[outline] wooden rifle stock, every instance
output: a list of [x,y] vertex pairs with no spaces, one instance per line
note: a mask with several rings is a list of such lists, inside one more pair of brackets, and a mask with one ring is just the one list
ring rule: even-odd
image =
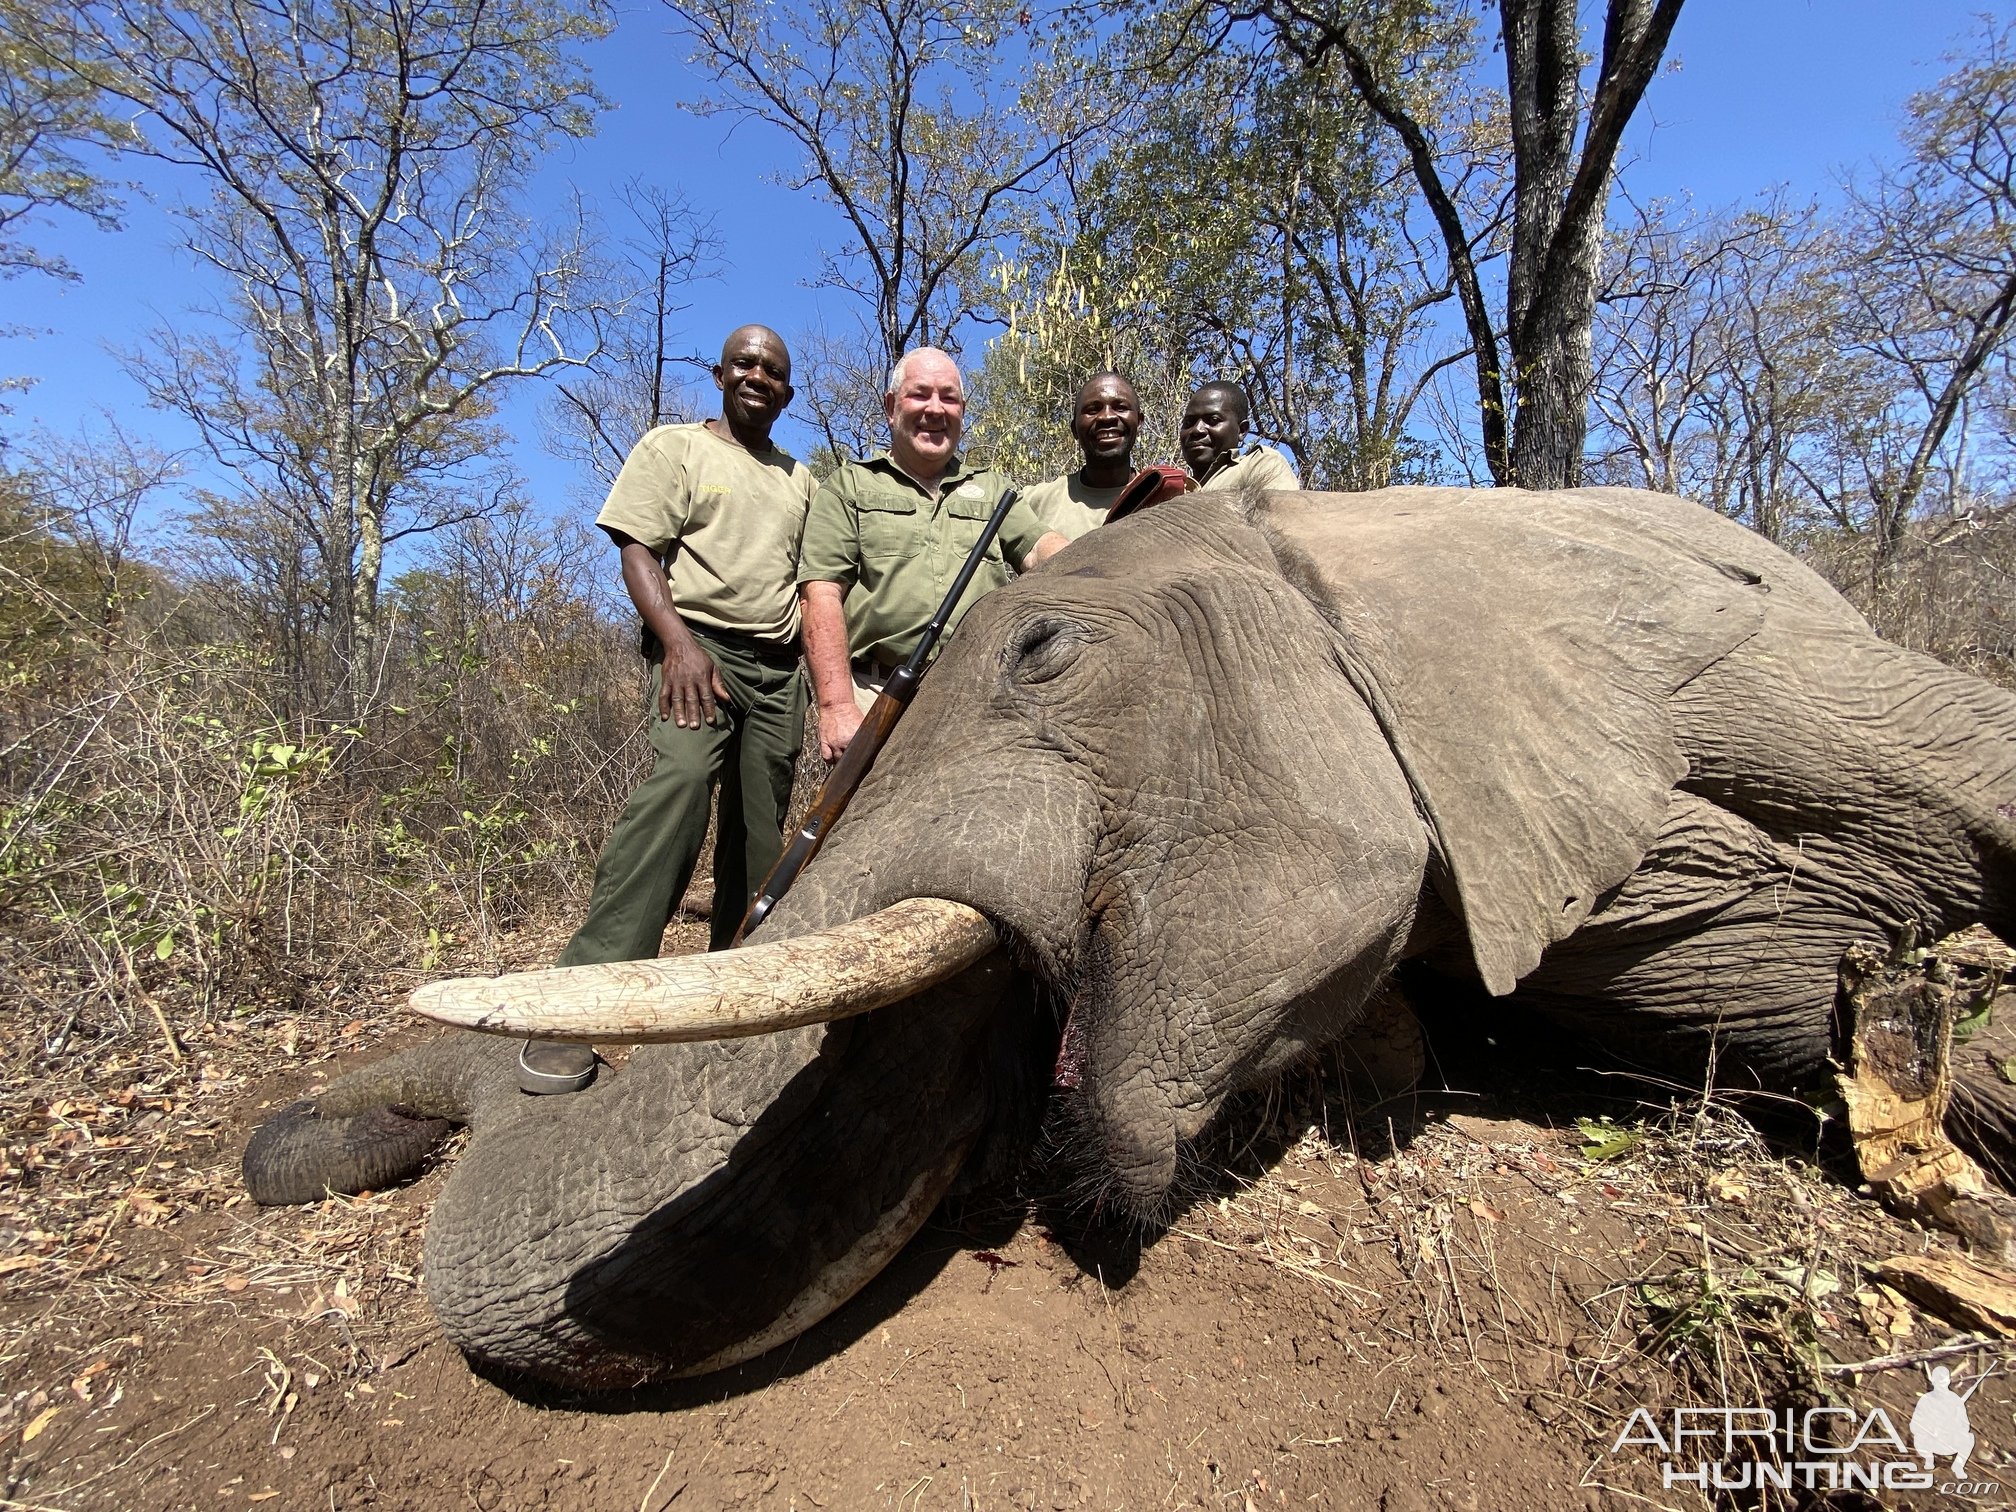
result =
[[804,821],[755,895],[732,943],[737,945],[764,919],[819,850],[914,696],[935,646],[1016,499],[1016,490],[1008,489],[999,500],[934,617],[927,623],[917,646],[903,666],[893,671],[832,771],[828,775]]
[[892,674],[832,771],[828,774],[804,820],[753,899],[733,942],[737,944],[764,919],[820,848],[889,737],[915,693],[919,679],[907,665]]

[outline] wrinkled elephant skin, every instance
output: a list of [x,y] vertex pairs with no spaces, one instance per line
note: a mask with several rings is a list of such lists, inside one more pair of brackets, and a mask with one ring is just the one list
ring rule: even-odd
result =
[[[887,1262],[962,1170],[1013,1163],[1054,1079],[1062,1117],[1110,1199],[1150,1213],[1166,1200],[1183,1146],[1232,1095],[1343,1035],[1399,960],[1472,982],[1664,1068],[1798,1091],[1825,1076],[1836,965],[1850,942],[2016,924],[2016,698],[1879,639],[1821,579],[1747,530],[1681,501],[1619,489],[1555,493],[1398,489],[1363,495],[1190,496],[1092,533],[970,614],[823,852],[762,932],[798,935],[917,896],[968,903],[997,924],[1004,950],[916,999],[837,1025],[715,1045],[654,1047],[584,1095],[526,1100],[509,1089],[509,1044],[461,1034],[348,1078],[259,1133],[246,1161],[256,1196],[286,1201],[357,1183],[358,1147],[455,1120],[475,1131],[431,1219],[426,1260],[429,1295],[454,1340],[480,1361],[591,1386],[719,1367],[806,1328]],[[2011,1091],[1979,1076],[1959,1087],[1970,1140],[1999,1160],[2016,1130]]]

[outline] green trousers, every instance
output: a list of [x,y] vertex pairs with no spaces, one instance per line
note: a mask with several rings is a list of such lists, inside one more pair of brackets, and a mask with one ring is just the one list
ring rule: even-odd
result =
[[710,950],[728,946],[754,893],[780,855],[796,760],[802,745],[808,694],[796,653],[692,626],[695,639],[715,663],[731,696],[717,711],[715,727],[682,728],[657,714],[662,662],[654,668],[649,699],[649,737],[657,757],[650,775],[634,790],[600,857],[586,920],[555,964],[565,966],[657,957],[667,924],[687,888],[703,845],[714,791],[720,792]]

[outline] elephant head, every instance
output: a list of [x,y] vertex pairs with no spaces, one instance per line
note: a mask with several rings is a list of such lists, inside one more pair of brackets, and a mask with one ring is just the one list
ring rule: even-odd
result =
[[[830,1026],[658,1051],[603,1088],[482,1127],[434,1217],[427,1270],[436,1307],[472,1353],[549,1374],[600,1381],[725,1364],[803,1328],[886,1260],[965,1164],[1010,1161],[1047,1094],[1105,1193],[1141,1212],[1167,1200],[1183,1148],[1230,1096],[1345,1035],[1394,964],[1410,955],[1562,1015],[1695,1054],[1707,997],[1760,1074],[1794,1079],[1825,1064],[1833,967],[1843,945],[1908,919],[1932,928],[2010,919],[2016,822],[1991,800],[2016,782],[2016,700],[1881,643],[1818,578],[1743,529],[1678,501],[1619,490],[1552,495],[1392,489],[1373,495],[1184,499],[1097,531],[973,610],[815,864],[744,953],[447,985],[424,994],[428,1012],[489,1030],[677,1040],[829,1018]],[[1733,970],[1758,900],[1783,894],[1788,863],[1808,878],[1768,970]],[[310,1110],[332,1125],[392,1100],[381,1081]],[[414,1114],[474,1117],[475,1097],[448,1108],[399,1087]],[[547,1188],[525,1196],[527,1160],[554,1147],[577,1152],[541,1168]],[[1772,711],[1744,704],[1791,676]]]

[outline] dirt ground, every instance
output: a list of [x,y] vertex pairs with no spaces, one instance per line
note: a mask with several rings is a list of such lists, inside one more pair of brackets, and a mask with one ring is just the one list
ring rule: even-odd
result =
[[[1346,1071],[1317,1066],[1228,1117],[1208,1186],[1148,1242],[1051,1202],[1039,1171],[1025,1190],[943,1209],[895,1265],[835,1316],[791,1346],[717,1378],[583,1399],[478,1377],[436,1331],[419,1289],[420,1236],[443,1169],[410,1188],[298,1209],[257,1210],[238,1191],[236,1164],[248,1131],[268,1110],[410,1032],[390,1009],[352,1003],[348,1015],[265,1015],[205,1027],[182,1063],[102,1061],[74,1086],[9,1096],[0,1232],[0,1509],[716,1509],[1232,1509],[1517,1509],[1739,1506],[1948,1507],[2016,1504],[2016,1353],[1927,1313],[1873,1278],[1882,1258],[1951,1248],[1798,1154],[1798,1133],[1771,1149],[1726,1105],[1654,1098],[1569,1066],[1549,1073],[1438,1043],[1440,1089],[1369,1110],[1353,1107]],[[1747,1470],[1748,1440],[1663,1453],[1676,1407],[1817,1411],[1828,1470],[1909,1458],[1872,1425],[1877,1407],[1903,1440],[1932,1363],[1953,1370],[1977,1439],[1964,1490],[1932,1490],[1707,1492],[1663,1474]]]

